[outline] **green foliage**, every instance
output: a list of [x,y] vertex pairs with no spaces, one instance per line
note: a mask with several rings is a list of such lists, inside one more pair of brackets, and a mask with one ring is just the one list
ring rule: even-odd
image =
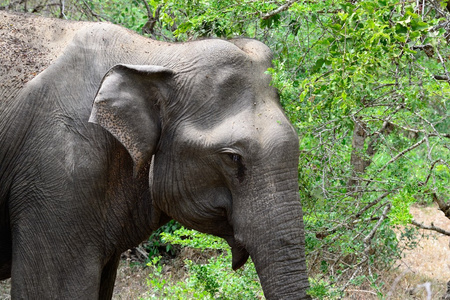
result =
[[163,241],[162,236],[165,234],[169,234],[181,228],[181,225],[177,221],[172,220],[153,232],[144,246],[148,253],[149,261],[155,257],[159,256],[163,253],[167,253],[172,256],[175,255],[175,248],[172,243],[167,243]]
[[194,230],[190,230],[183,227],[180,227],[173,231],[169,231],[161,233],[161,237],[163,241],[167,243],[180,245],[184,247],[189,247],[204,250],[209,249],[213,249],[220,250],[227,249],[228,245],[223,239],[207,234],[199,232]]
[[148,265],[154,269],[152,273],[149,277],[148,283],[152,290],[152,294],[149,299],[159,299],[163,298],[178,299],[185,299],[189,298],[200,299],[261,299],[262,295],[262,290],[253,264],[249,262],[241,269],[235,272],[231,268],[231,250],[222,239],[183,228],[181,228],[172,233],[164,233],[163,238],[164,242],[202,250],[216,250],[216,254],[208,259],[207,263],[196,263],[190,259],[186,259],[184,263],[187,273],[183,280],[175,281],[165,275],[159,258],[155,257]]
[[[435,80],[434,74],[444,74],[450,64],[436,55],[449,56],[442,30],[437,25],[441,21],[430,7],[427,16],[420,15],[414,3],[401,3],[397,1],[366,0],[362,1],[338,1],[318,3],[314,5],[295,5],[286,15],[286,19],[296,16],[305,25],[302,30],[295,31],[296,38],[283,40],[289,51],[278,56],[274,68],[268,71],[273,75],[275,85],[281,92],[282,102],[300,137],[299,191],[304,202],[307,250],[313,272],[321,272],[332,283],[356,277],[358,272],[373,286],[374,281],[382,284],[372,269],[390,265],[400,254],[402,249],[393,231],[393,225],[410,223],[409,205],[417,201],[430,201],[433,194],[447,199],[449,183],[446,171],[440,173],[436,170],[448,170],[449,144],[443,136],[448,132],[448,110],[445,104],[449,94],[449,84]],[[362,265],[365,271],[358,271]]]
[[329,282],[322,279],[310,278],[309,281],[310,285],[310,289],[309,294],[313,299],[337,299],[342,298],[343,294],[343,293],[338,290],[335,285]]

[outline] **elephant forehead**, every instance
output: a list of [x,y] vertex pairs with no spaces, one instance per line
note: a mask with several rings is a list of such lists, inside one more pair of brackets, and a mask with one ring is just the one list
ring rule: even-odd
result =
[[177,80],[178,94],[174,98],[176,102],[172,109],[177,110],[177,116],[182,114],[194,122],[197,122],[199,127],[209,127],[217,122],[221,122],[243,111],[254,112],[258,107],[267,105],[278,104],[278,97],[276,89],[270,86],[270,77],[262,69],[258,70],[250,70],[229,65],[219,69],[200,69],[189,73],[177,75]]
[[186,121],[180,124],[176,134],[180,143],[190,145],[197,145],[215,150],[220,150],[224,148],[232,148],[248,154],[254,155],[258,152],[270,150],[271,151],[284,147],[288,144],[293,147],[298,147],[298,142],[297,137],[293,128],[280,109],[275,105],[270,105],[266,108],[237,111],[232,115],[222,119],[218,119],[208,125],[202,124],[192,121]]
[[177,136],[180,137],[180,142],[197,143],[205,147],[217,150],[224,147],[236,146],[244,144],[249,144],[253,140],[255,140],[256,134],[253,117],[251,113],[247,111],[242,111],[232,116],[230,116],[220,119],[216,119],[214,123],[205,124],[192,121],[183,122],[178,128],[177,132]]

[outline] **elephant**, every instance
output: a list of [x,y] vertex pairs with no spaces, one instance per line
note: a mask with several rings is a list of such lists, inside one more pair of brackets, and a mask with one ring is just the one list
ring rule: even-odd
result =
[[302,210],[298,189],[298,136],[281,107],[278,93],[266,71],[271,67],[273,54],[265,44],[252,39],[207,39],[182,43],[171,43],[152,40],[117,25],[99,22],[79,22],[0,12],[0,157],[0,279],[11,278],[11,298],[19,299],[111,299],[121,253],[141,243],[155,230],[173,219],[187,227],[225,239],[232,249],[232,269],[239,269],[251,256],[267,299],[309,299]]

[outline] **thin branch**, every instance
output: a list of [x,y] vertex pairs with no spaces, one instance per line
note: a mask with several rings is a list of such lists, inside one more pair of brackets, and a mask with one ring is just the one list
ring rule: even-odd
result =
[[354,219],[357,219],[370,208],[378,203],[382,200],[387,196],[392,193],[392,191],[388,191],[386,192],[376,199],[368,204],[363,208],[355,215]]
[[[426,130],[422,130],[406,127],[402,125],[390,122],[390,125],[392,125],[401,129],[405,131],[411,132],[417,134],[421,133],[426,135],[429,137],[437,137],[450,138],[450,134],[449,133],[445,133],[427,132]],[[373,118],[375,119],[383,121],[385,121],[384,119],[378,118]]]
[[147,15],[149,19],[153,17],[153,15],[150,7],[147,1],[148,0],[143,0],[143,2],[145,6],[147,11]]
[[431,44],[427,44],[425,45],[416,45],[412,46],[412,50],[419,50],[424,51],[427,56],[429,57],[433,57],[434,53],[434,49],[432,45]]
[[374,291],[359,290],[347,290],[349,289],[345,290],[348,294],[349,292],[362,293],[369,293],[374,295],[377,296],[377,293],[373,292]]
[[364,259],[359,265],[358,269],[357,267],[356,269],[353,273],[350,278],[341,289],[341,292],[345,291],[345,290],[350,283],[356,275],[357,273],[361,271],[361,266],[363,262],[364,264],[367,259]]
[[264,20],[268,19],[273,16],[282,12],[285,11],[296,2],[299,0],[291,0],[289,1],[283,5],[274,10],[273,11],[266,14],[261,17]]
[[65,1],[63,0],[58,1],[60,2],[60,13],[59,18],[63,19],[62,18],[68,19],[67,18],[65,14]]
[[83,3],[85,7],[91,15],[91,16],[96,18],[98,22],[102,20],[102,17],[98,14],[93,11],[90,7],[88,3],[84,0],[83,1]]
[[147,11],[147,15],[148,19],[144,26],[142,28],[142,33],[144,34],[148,34],[152,35],[153,38],[154,36],[154,28],[156,23],[159,18],[159,12],[161,8],[161,6],[158,6],[157,10],[155,12],[155,18],[151,9],[151,8],[148,3],[147,0],[143,0],[144,3]]
[[[436,47],[436,53],[438,56],[440,62],[443,67],[445,74],[445,76],[448,78],[446,79],[450,78],[450,76],[446,66],[445,62],[442,57],[439,51],[438,47]],[[447,80],[447,81],[450,85],[450,81]]]
[[403,278],[408,271],[409,270],[405,270],[400,275],[396,277],[389,291],[386,295],[386,299],[389,300],[392,296],[392,295],[401,279]]
[[450,80],[448,76],[444,75],[433,75],[433,76],[436,80],[445,81],[449,81],[450,83]]
[[437,227],[432,223],[431,222],[431,226],[428,226],[418,222],[413,219],[411,222],[414,225],[422,229],[428,230],[435,231],[439,233],[443,234],[447,236],[450,236],[450,231],[447,231],[441,228]]
[[443,22],[442,22],[434,26],[429,30],[432,32],[438,30],[441,28],[445,28],[449,26],[450,26],[450,21],[445,21]]
[[446,163],[442,160],[444,159],[439,159],[435,160],[431,165],[430,168],[429,173],[425,181],[426,182],[420,183],[420,185],[425,186],[426,186],[431,176],[432,172],[432,171],[437,163],[440,162],[441,164],[445,164]]
[[406,154],[408,152],[416,148],[426,141],[426,138],[424,138],[418,142],[410,147],[400,152],[381,168],[378,171],[378,173],[380,173],[386,169],[388,165],[392,163],[402,156]]
[[[434,136],[441,137],[443,136],[441,135],[447,135],[448,138],[448,134],[442,134],[437,131],[433,123],[432,123],[428,120],[420,115],[419,113],[415,112],[413,112],[415,115],[419,117],[422,121],[426,123],[432,128],[436,135]],[[425,137],[426,139],[426,136]]]
[[385,87],[395,86],[395,84],[391,84],[393,83],[389,84],[383,84],[378,86],[373,89],[373,90],[377,90]]
[[370,247],[370,243],[374,236],[376,232],[380,226],[382,222],[387,216],[387,215],[391,208],[391,204],[389,203],[387,203],[380,218],[377,223],[368,235],[363,240],[365,248],[364,251],[367,253],[369,251]]

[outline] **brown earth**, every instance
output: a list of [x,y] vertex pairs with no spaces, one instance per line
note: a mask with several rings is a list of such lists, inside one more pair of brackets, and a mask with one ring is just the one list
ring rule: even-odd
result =
[[[434,232],[426,230],[419,230],[421,237],[418,242],[418,246],[413,249],[404,251],[402,259],[396,262],[395,267],[391,270],[379,274],[387,284],[382,291],[383,299],[407,300],[420,299],[440,300],[446,291],[446,284],[450,279],[450,237]],[[450,232],[450,221],[442,212],[437,209],[437,205],[425,206],[415,206],[411,207],[410,211],[416,221],[429,226],[432,222],[436,226],[446,230]],[[363,300],[380,299],[373,290],[348,289],[346,299],[359,299]]]
[[[401,292],[409,298],[404,297],[398,299],[441,299],[446,291],[446,284],[450,279],[450,237],[434,232],[423,230],[419,230],[423,235],[416,248],[405,252],[402,260],[398,262],[399,268],[398,274],[390,290],[395,295],[396,293],[402,295]],[[436,226],[450,232],[450,220],[445,217],[444,213],[438,210],[437,205],[433,205],[428,207],[423,207],[415,206],[411,208],[411,212],[417,222],[424,224],[429,226],[432,222]]]
[[24,84],[32,79],[39,74],[61,55],[64,49],[73,38],[76,31],[83,26],[84,23],[57,20],[49,18],[40,18],[34,15],[15,13],[0,11],[0,99],[5,100],[10,99],[14,99],[13,95],[20,91]]

